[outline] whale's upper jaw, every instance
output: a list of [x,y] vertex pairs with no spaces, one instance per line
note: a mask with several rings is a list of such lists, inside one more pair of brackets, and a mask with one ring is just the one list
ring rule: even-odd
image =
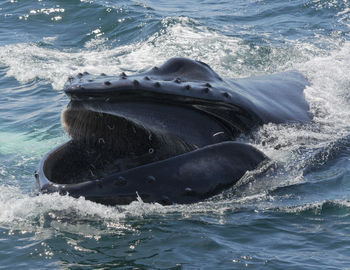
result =
[[96,104],[96,102],[105,106],[122,102],[141,102],[180,106],[199,111],[221,123],[227,127],[234,137],[242,133],[246,133],[256,126],[258,120],[252,112],[248,111],[240,106],[242,102],[242,95],[236,94],[231,90],[226,82],[205,63],[185,58],[172,58],[159,67],[154,67],[150,71],[139,74],[127,76],[124,72],[118,76],[107,76],[103,74],[96,76],[86,73],[80,73],[75,78],[70,77],[64,90],[73,103]]
[[117,77],[106,76],[104,73],[99,76],[92,76],[86,72],[84,73],[79,73],[77,77],[70,77],[64,91],[73,100],[103,100],[108,101],[115,98],[119,100],[124,99],[132,98],[133,100],[138,97],[143,98],[151,97],[153,99],[158,98],[163,99],[168,96],[170,100],[178,100],[184,102],[197,100],[222,103],[226,104],[232,97],[232,95],[222,79],[209,66],[204,63],[184,58],[172,58],[160,67],[155,67],[149,71],[144,73],[129,76],[123,73]]

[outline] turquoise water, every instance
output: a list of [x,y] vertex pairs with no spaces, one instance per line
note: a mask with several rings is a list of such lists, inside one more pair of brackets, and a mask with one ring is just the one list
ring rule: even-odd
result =
[[[155,1],[61,0],[1,0],[0,5],[0,269],[350,269],[350,3],[346,0],[297,0],[293,1],[271,0],[220,1],[206,0]],[[61,91],[68,77],[84,71],[114,75],[123,71],[130,73],[143,71],[174,56],[185,56],[206,62],[223,77],[242,77],[297,69],[309,79],[310,85],[304,91],[314,117],[311,123],[303,125],[265,125],[248,138],[241,138],[259,149],[271,158],[271,162],[264,172],[252,172],[245,175],[239,187],[227,191],[205,202],[189,205],[164,206],[137,201],[127,206],[107,207],[84,200],[55,195],[38,195],[33,175],[43,154],[68,139],[60,126],[60,112],[69,100]]]

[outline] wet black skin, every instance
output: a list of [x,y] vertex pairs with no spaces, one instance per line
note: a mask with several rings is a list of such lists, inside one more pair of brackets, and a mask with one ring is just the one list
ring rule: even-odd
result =
[[105,75],[93,76],[87,73],[80,73],[76,78],[70,78],[64,91],[69,97],[71,101],[62,113],[62,125],[72,139],[48,153],[43,159],[36,177],[42,192],[58,192],[76,197],[82,196],[93,201],[110,205],[127,204],[136,199],[137,194],[146,202],[157,202],[162,204],[183,203],[191,203],[206,199],[233,185],[248,171],[257,168],[267,157],[249,144],[234,141],[242,134],[248,134],[257,127],[267,123],[306,122],[310,120],[309,108],[302,93],[308,81],[300,74],[294,71],[243,79],[223,79],[205,63],[184,58],[172,58],[159,67],[144,73],[128,76],[123,73],[116,77],[110,77]]

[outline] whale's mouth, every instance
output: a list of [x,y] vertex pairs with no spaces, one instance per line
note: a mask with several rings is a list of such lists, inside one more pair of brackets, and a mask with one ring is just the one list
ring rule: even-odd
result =
[[72,100],[62,112],[62,126],[72,139],[58,150],[54,152],[45,160],[44,172],[47,178],[54,183],[61,184],[73,184],[100,179],[116,173],[183,154],[213,143],[231,139],[225,126],[205,113],[180,105],[171,105],[165,102],[135,101],[109,102],[89,99],[82,101]]

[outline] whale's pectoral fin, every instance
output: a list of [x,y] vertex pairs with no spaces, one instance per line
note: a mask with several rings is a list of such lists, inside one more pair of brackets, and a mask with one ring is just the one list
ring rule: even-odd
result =
[[[71,196],[76,197],[83,196],[87,199],[97,202],[111,205],[120,204],[127,204],[135,200],[137,192],[144,202],[158,202],[162,204],[183,203],[187,203],[196,202],[217,194],[224,189],[233,185],[249,170],[255,169],[267,157],[261,152],[250,145],[234,142],[224,142],[205,147],[200,149],[161,161],[145,165],[125,171],[110,175],[106,178],[75,184],[66,185],[60,188],[61,193],[68,192]],[[52,192],[52,187],[47,187],[49,192]]]

